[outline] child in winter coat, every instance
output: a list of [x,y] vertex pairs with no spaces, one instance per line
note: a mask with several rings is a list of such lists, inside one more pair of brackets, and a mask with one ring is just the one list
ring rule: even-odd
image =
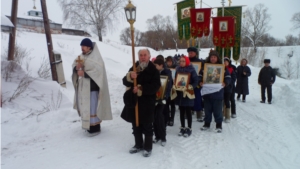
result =
[[[168,97],[166,101],[166,104],[164,110],[165,114],[169,115],[168,116],[168,119],[164,119],[168,121],[167,124],[168,126],[172,126],[174,125],[175,109],[175,100],[171,100],[171,97]],[[168,56],[166,59],[166,65],[168,69],[172,69],[176,68],[176,64],[173,58],[171,57],[173,56]],[[173,80],[175,79],[172,79],[172,86],[173,84]]]
[[[191,135],[192,131],[192,113],[191,111],[194,105],[194,99],[195,97],[194,92],[194,88],[196,88],[199,80],[196,72],[194,68],[190,63],[190,61],[188,57],[184,56],[180,58],[180,64],[176,69],[176,75],[180,74],[181,73],[188,73],[190,76],[189,84],[185,87],[181,87],[177,88],[178,87],[174,86],[173,87],[176,91],[177,96],[175,102],[177,106],[178,104],[180,111],[180,116],[181,126],[180,131],[178,135],[181,136],[188,137]],[[185,115],[186,115],[188,123],[188,127],[185,127]]]
[[225,57],[224,60],[225,67],[228,71],[231,77],[231,83],[227,86],[224,89],[224,102],[226,107],[225,110],[225,123],[229,123],[230,121],[230,112],[233,112],[229,109],[231,109],[235,108],[235,102],[232,101],[232,97],[234,101],[234,96],[231,95],[235,93],[234,88],[236,79],[236,75],[234,67],[231,64],[231,62],[229,58],[227,57]]
[[[163,112],[166,103],[166,99],[170,97],[170,95],[172,84],[173,78],[172,80],[171,71],[168,69],[164,69],[164,60],[157,58],[154,62],[155,65],[157,70],[160,72],[160,75],[168,76],[167,84],[164,93],[162,93],[162,89],[157,92],[157,96],[155,109],[154,116],[154,124],[153,122],[155,138],[153,141],[153,143],[157,143],[157,142],[161,141],[161,145],[164,146],[166,145],[166,125]],[[164,95],[162,100],[161,97],[160,99],[161,94],[165,94]]]

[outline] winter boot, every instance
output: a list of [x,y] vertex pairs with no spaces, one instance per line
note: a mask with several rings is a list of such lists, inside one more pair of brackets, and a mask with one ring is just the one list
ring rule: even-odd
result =
[[143,136],[141,135],[134,135],[135,139],[135,146],[130,149],[129,152],[131,154],[137,153],[143,149]]
[[159,138],[155,138],[153,141],[153,143],[156,143],[160,141],[160,139]]
[[186,128],[184,135],[184,137],[189,137],[191,135],[192,131],[192,129],[190,128]]
[[199,122],[203,122],[203,118],[202,113],[201,111],[197,111],[197,121]]
[[161,146],[163,146],[163,148],[166,144],[166,140],[161,140]]
[[90,137],[92,137],[98,135],[101,131],[101,127],[99,123],[98,125],[92,126],[91,125],[89,130],[87,130],[89,138]]
[[231,116],[232,118],[236,118],[236,109],[235,105],[232,104],[231,107]]
[[144,149],[143,155],[144,157],[148,157],[151,156],[152,148],[152,144],[153,146],[152,141],[152,136],[145,136],[145,140]]
[[210,123],[205,122],[203,127],[199,128],[203,131],[208,130],[210,127]]
[[225,111],[225,123],[230,123],[230,108],[226,108]]
[[178,135],[179,136],[183,136],[185,133],[185,129],[186,128],[182,127],[181,126],[180,131]]
[[216,131],[217,133],[221,133],[222,131],[222,122],[218,123],[216,123]]

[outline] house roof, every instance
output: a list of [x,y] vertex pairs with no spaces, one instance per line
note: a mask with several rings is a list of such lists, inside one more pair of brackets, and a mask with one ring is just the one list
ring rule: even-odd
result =
[[14,26],[10,20],[11,19],[9,19],[3,14],[1,14],[1,26],[3,26],[14,27]]

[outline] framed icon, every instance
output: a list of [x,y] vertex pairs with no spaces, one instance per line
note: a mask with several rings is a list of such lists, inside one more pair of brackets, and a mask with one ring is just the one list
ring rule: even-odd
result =
[[191,62],[191,63],[195,69],[195,70],[197,74],[198,76],[202,67],[202,63],[200,62]]
[[196,15],[196,22],[204,22],[204,12],[197,12]]
[[191,18],[190,17],[190,8],[192,7],[189,7],[181,9],[181,19]]
[[171,68],[170,71],[171,71],[172,79],[175,80],[176,70],[176,69]]
[[219,24],[219,30],[220,32],[224,32],[228,31],[228,22],[226,21],[220,21]]
[[206,84],[218,84],[223,83],[224,79],[225,65],[223,64],[212,64],[206,63],[204,66],[203,83]]
[[177,73],[176,79],[175,82],[175,87],[177,88],[188,87],[190,80],[190,73]]
[[156,93],[156,99],[159,100],[164,98],[166,88],[169,78],[168,80],[168,76],[165,76],[161,75],[160,78],[161,83],[161,87],[159,89]]

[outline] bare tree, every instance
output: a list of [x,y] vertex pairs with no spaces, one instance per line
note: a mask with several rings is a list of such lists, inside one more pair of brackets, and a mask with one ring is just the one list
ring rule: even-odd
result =
[[147,20],[146,23],[147,21],[148,30],[154,31],[154,37],[153,37],[156,41],[157,45],[161,44],[160,45],[160,46],[155,47],[157,48],[162,47],[163,49],[164,43],[164,36],[165,24],[165,20],[162,15],[156,15],[152,18]]
[[[120,38],[121,43],[127,45],[131,45],[132,43],[131,36],[131,32],[130,27],[123,29],[121,33]],[[134,29],[134,40],[135,46],[140,46],[141,44],[141,38],[142,34],[138,29]]]
[[267,33],[267,31],[271,29],[272,28],[268,25],[270,20],[271,20],[270,14],[267,13],[269,9],[262,4],[258,4],[253,8],[247,9],[244,14],[245,14],[246,18],[243,21],[242,28],[243,30],[241,31],[245,33],[244,36],[250,40],[252,45],[254,48],[255,54],[257,51],[257,46],[259,42],[260,42],[263,35]]
[[298,38],[290,34],[285,37],[286,39],[286,46],[289,46],[300,45],[300,43],[298,42],[300,42]]
[[121,10],[125,5],[126,0],[57,0],[59,3],[63,11],[63,17],[67,25],[72,26],[78,29],[84,29],[94,33],[98,36],[100,42],[103,40],[103,36],[108,29],[113,31],[113,26],[118,23],[119,17],[122,16]]
[[300,12],[296,13],[295,13],[292,18],[291,21],[293,24],[293,29],[300,29]]

